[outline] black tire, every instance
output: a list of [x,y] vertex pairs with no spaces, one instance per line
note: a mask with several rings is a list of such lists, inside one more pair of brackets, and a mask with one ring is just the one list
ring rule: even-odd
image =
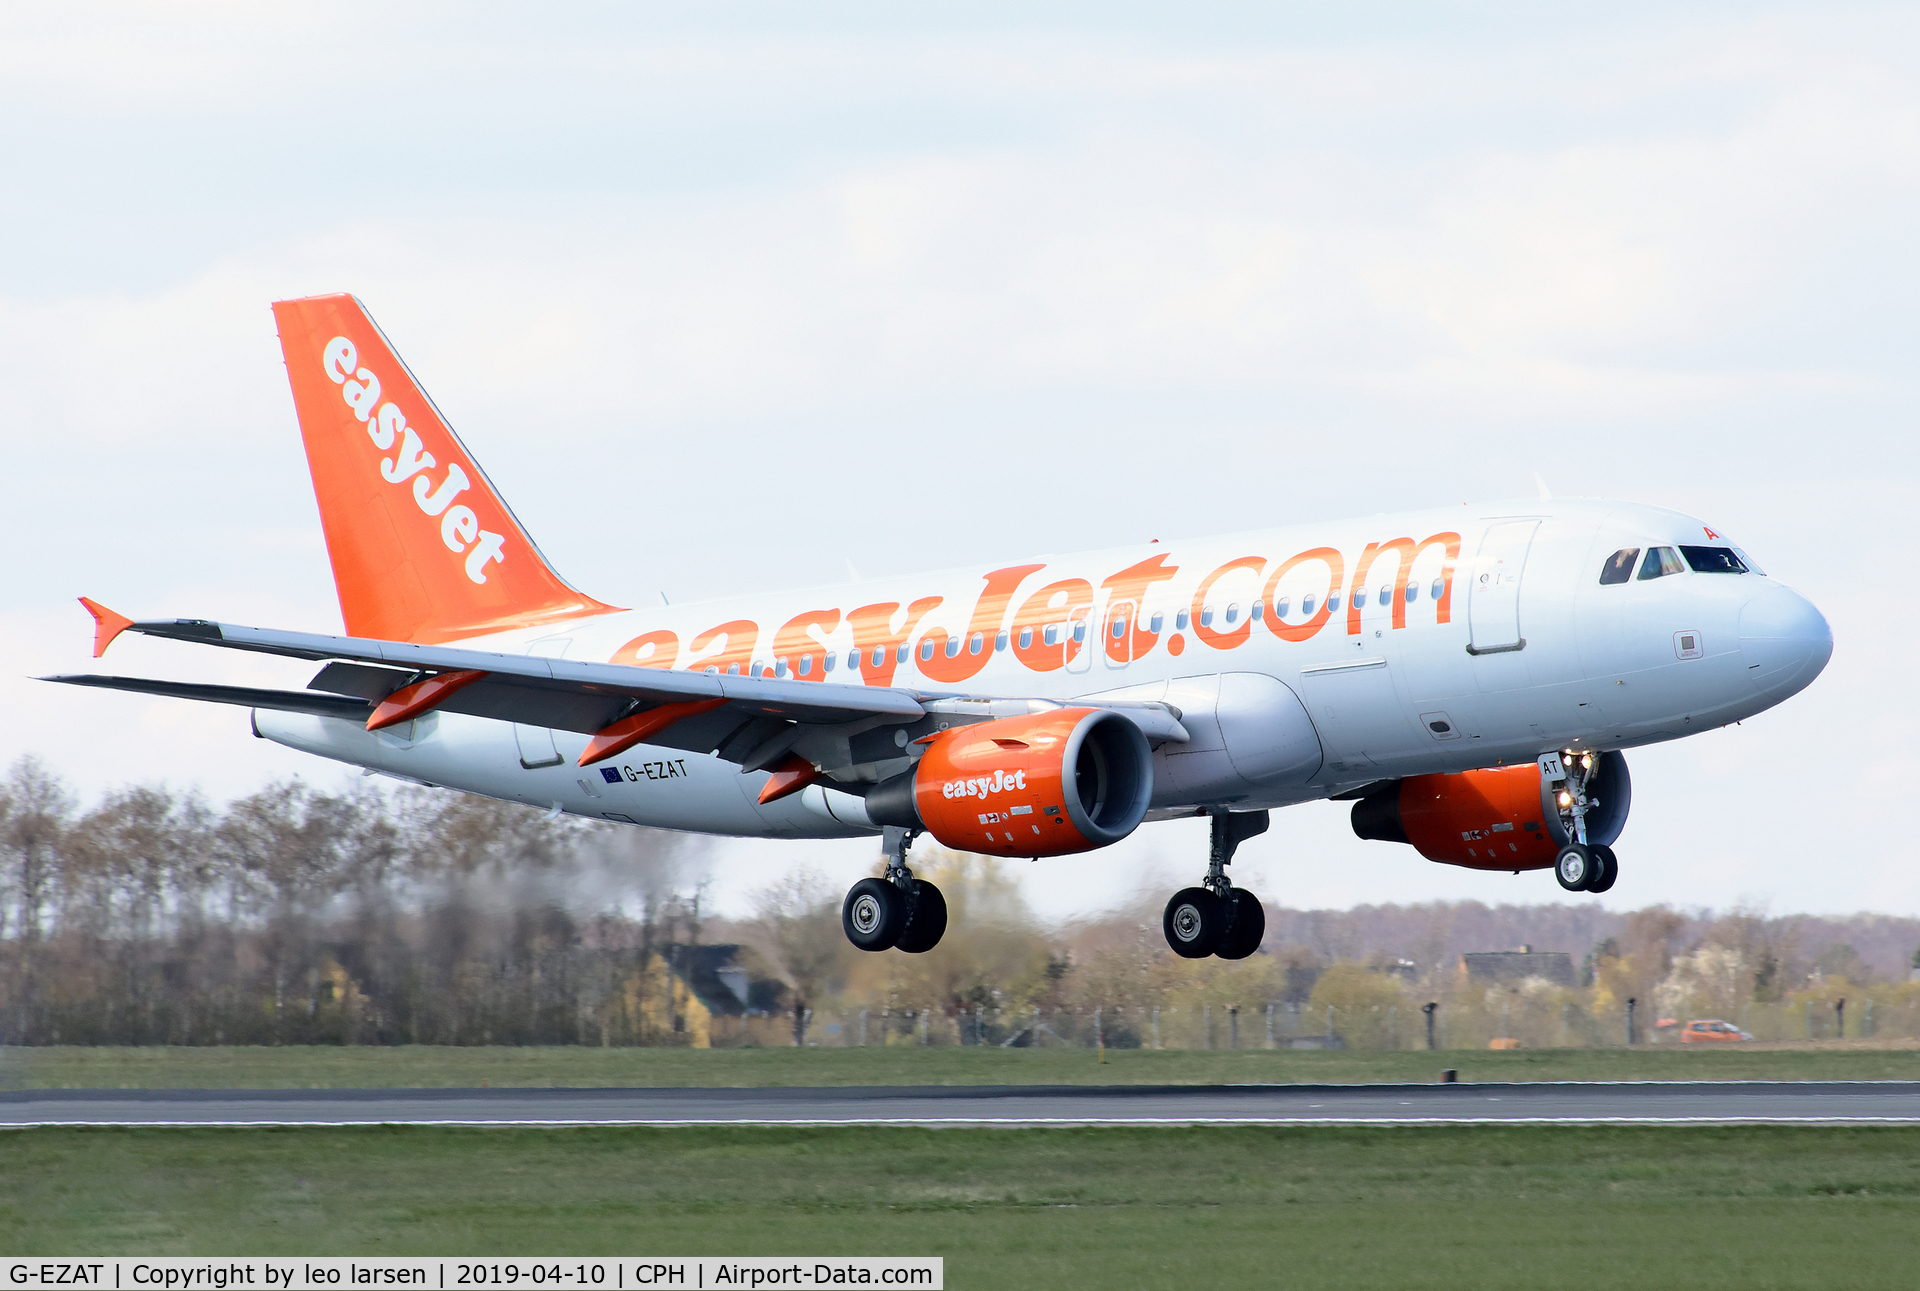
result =
[[866,878],[854,884],[847,894],[842,911],[843,929],[851,944],[864,951],[877,952],[892,948],[899,940],[907,924],[908,906],[907,894],[886,879]]
[[1557,855],[1554,869],[1556,878],[1562,888],[1570,892],[1585,892],[1590,890],[1589,886],[1599,875],[1600,864],[1592,848],[1578,843],[1572,843],[1562,849]]
[[1618,876],[1618,861],[1613,849],[1606,845],[1593,845],[1592,849],[1600,863],[1595,879],[1586,890],[1594,894],[1604,893],[1612,888]]
[[906,927],[895,944],[895,948],[906,953],[923,953],[932,949],[939,943],[947,927],[947,909],[943,895],[937,887],[928,881],[915,879],[913,883],[914,891],[910,914]]
[[1225,931],[1227,911],[1223,903],[1205,888],[1194,887],[1179,891],[1169,900],[1163,915],[1163,931],[1170,948],[1182,958],[1199,959],[1213,954]]
[[1231,960],[1245,959],[1257,951],[1262,941],[1265,928],[1264,907],[1258,897],[1245,889],[1234,888],[1230,899],[1232,908],[1227,929],[1215,953],[1219,958]]

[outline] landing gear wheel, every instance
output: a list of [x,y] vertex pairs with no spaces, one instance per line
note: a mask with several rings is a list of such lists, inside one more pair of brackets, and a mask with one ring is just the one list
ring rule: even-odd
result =
[[914,893],[911,904],[911,913],[906,926],[895,944],[895,948],[907,953],[923,953],[935,947],[941,939],[947,926],[947,908],[942,894],[936,886],[926,880],[914,879],[913,883]]
[[1214,953],[1226,929],[1228,911],[1221,900],[1205,888],[1194,887],[1179,891],[1168,902],[1163,917],[1163,930],[1168,944],[1178,956],[1190,959],[1204,958]]
[[1562,849],[1556,858],[1555,867],[1556,878],[1562,888],[1570,892],[1583,892],[1591,890],[1590,886],[1600,875],[1601,864],[1593,849],[1586,845],[1573,843]]
[[1234,888],[1228,900],[1231,908],[1228,927],[1215,952],[1219,958],[1231,960],[1244,959],[1257,951],[1264,936],[1265,920],[1263,905],[1255,895],[1244,889]]
[[906,926],[909,912],[907,894],[891,882],[877,877],[859,880],[848,892],[842,911],[843,929],[851,944],[864,951],[885,951],[899,941]]
[[1588,886],[1586,890],[1595,894],[1607,892],[1614,884],[1618,876],[1618,861],[1611,847],[1604,845],[1590,845],[1599,863],[1595,878]]

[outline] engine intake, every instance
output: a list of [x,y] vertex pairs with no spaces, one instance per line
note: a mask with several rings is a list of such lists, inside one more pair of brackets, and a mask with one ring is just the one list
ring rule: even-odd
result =
[[[1410,844],[1428,860],[1484,870],[1521,870],[1551,867],[1560,849],[1573,839],[1554,799],[1553,785],[1542,778],[1536,764],[1451,774],[1408,777],[1389,789],[1354,802],[1351,825],[1359,838]],[[1616,751],[1599,754],[1586,786],[1591,805],[1586,820],[1588,841],[1597,844],[1612,845],[1624,828],[1631,801],[1631,784],[1624,755]]]
[[878,824],[926,830],[946,846],[1001,857],[1057,856],[1093,850],[1125,839],[1143,820],[1152,792],[1152,761],[1146,738],[1135,723],[1111,709],[1070,708],[962,726],[934,736],[914,769],[875,786],[866,797],[867,816]]

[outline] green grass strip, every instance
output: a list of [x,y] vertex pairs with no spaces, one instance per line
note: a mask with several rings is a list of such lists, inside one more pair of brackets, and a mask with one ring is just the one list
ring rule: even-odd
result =
[[1385,1288],[1912,1287],[1920,1264],[1920,1129],[1833,1127],[1482,1127],[938,1130],[866,1128],[29,1130],[0,1133],[0,1250],[25,1254],[919,1254],[944,1256],[952,1288],[1276,1286]]

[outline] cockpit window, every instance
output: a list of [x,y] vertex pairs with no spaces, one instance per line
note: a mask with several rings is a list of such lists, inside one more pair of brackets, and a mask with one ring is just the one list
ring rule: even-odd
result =
[[1638,557],[1640,548],[1620,549],[1610,557],[1603,567],[1599,580],[1601,585],[1623,584],[1631,578],[1635,562]]
[[1637,577],[1641,580],[1648,580],[1684,572],[1685,567],[1673,549],[1668,547],[1657,547],[1648,549]]
[[1679,549],[1694,572],[1743,574],[1748,572],[1748,567],[1732,549],[1723,547],[1695,546],[1683,546]]
[[1759,568],[1745,552],[1737,548],[1732,548],[1734,552],[1750,572],[1762,577],[1766,577],[1763,570]]

